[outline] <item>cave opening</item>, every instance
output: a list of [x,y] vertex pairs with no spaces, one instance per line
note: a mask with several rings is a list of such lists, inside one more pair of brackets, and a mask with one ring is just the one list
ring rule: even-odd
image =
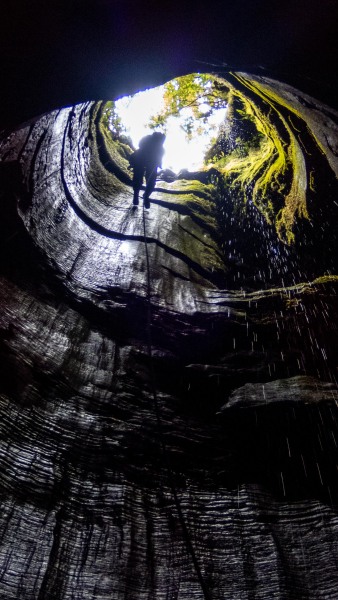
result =
[[224,95],[217,93],[215,85],[216,79],[213,75],[195,73],[176,78],[160,86],[142,91],[130,96],[123,97],[112,103],[109,125],[113,135],[121,133],[127,136],[134,147],[138,146],[139,140],[153,130],[158,130],[166,134],[166,138],[164,146],[165,150],[162,166],[164,170],[169,170],[177,174],[183,169],[191,171],[205,168],[207,152],[215,142],[220,129],[226,118],[227,108],[227,101]]
[[[162,86],[102,104],[100,110],[100,155],[105,164],[111,164],[112,173],[118,173],[118,178],[110,182],[110,186],[119,186],[118,179],[130,184],[132,179],[127,175],[129,157],[143,136],[154,130],[164,132],[167,136],[163,167],[158,172],[156,186],[152,195],[152,204],[191,214],[208,230],[218,247],[218,254],[209,263],[211,279],[221,287],[238,287],[242,289],[266,289],[280,281],[286,286],[334,272],[333,254],[320,234],[314,243],[304,242],[313,238],[312,223],[321,209],[317,200],[316,178],[325,173],[320,185],[325,185],[325,202],[331,206],[337,189],[337,181],[330,162],[323,158],[322,141],[314,134],[310,134],[302,103],[291,101],[280,88],[276,90],[267,78],[250,78],[244,73],[211,74],[207,73],[192,73],[169,81]],[[101,155],[103,145],[107,150],[106,156]],[[330,221],[324,225],[330,230]],[[256,257],[253,265],[250,256]],[[317,125],[311,122],[315,132]],[[250,270],[244,266],[250,263]]]

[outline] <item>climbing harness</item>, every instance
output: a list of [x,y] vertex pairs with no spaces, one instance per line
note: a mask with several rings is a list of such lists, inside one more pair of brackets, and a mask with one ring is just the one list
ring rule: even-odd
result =
[[177,491],[173,472],[171,468],[167,450],[164,440],[162,423],[158,401],[153,363],[151,327],[152,323],[151,285],[150,274],[150,265],[148,248],[146,227],[145,208],[143,204],[143,230],[146,260],[147,284],[147,347],[150,369],[150,381],[153,398],[158,433],[164,465],[167,471],[169,483],[187,549],[191,557],[194,568],[204,596],[205,600],[212,600],[203,577],[201,570],[190,536],[183,513]]

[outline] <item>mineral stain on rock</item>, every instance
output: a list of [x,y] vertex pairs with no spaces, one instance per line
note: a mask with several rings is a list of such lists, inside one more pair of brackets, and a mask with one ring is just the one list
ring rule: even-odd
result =
[[334,337],[337,327],[337,112],[285,85],[262,77],[234,73],[216,80],[220,90],[228,95],[229,114],[208,156],[209,162],[201,172],[158,179],[149,213],[131,211],[132,189],[127,155],[133,151],[123,140],[113,139],[106,125],[104,102],[90,102],[52,112],[3,135],[0,141],[1,225],[0,352],[1,356],[0,431],[1,491],[0,596],[9,600],[124,599],[146,598],[281,599],[336,599],[338,586],[337,563],[337,345]]

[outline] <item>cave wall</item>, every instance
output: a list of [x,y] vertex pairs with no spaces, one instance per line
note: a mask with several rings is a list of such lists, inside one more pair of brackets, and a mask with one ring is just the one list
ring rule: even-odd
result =
[[[306,178],[306,212],[293,211],[292,240],[284,239],[274,221],[244,188],[245,216],[236,222],[232,179],[220,197],[215,180],[188,179],[157,182],[149,211],[131,209],[131,182],[125,148],[112,140],[103,122],[103,102],[90,102],[50,112],[2,136],[0,151],[2,222],[0,346],[1,358],[1,558],[0,595],[7,600],[176,598],[251,599],[333,599],[337,597],[337,396],[337,277],[335,248],[337,113],[290,87],[262,78],[233,73],[224,83],[249,100],[285,142],[286,125],[290,147],[297,143],[302,156],[289,168],[290,178]],[[222,222],[219,204],[231,218]]]

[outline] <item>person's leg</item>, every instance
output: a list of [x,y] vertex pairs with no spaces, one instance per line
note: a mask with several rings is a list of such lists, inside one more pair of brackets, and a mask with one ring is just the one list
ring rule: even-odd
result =
[[139,204],[139,193],[142,186],[143,180],[143,169],[138,168],[134,168],[133,179],[133,189],[134,193],[133,198],[133,205],[136,206]]
[[146,208],[149,208],[149,198],[155,187],[157,173],[157,169],[158,168],[154,167],[152,168],[146,169],[146,188],[144,196],[144,204]]

